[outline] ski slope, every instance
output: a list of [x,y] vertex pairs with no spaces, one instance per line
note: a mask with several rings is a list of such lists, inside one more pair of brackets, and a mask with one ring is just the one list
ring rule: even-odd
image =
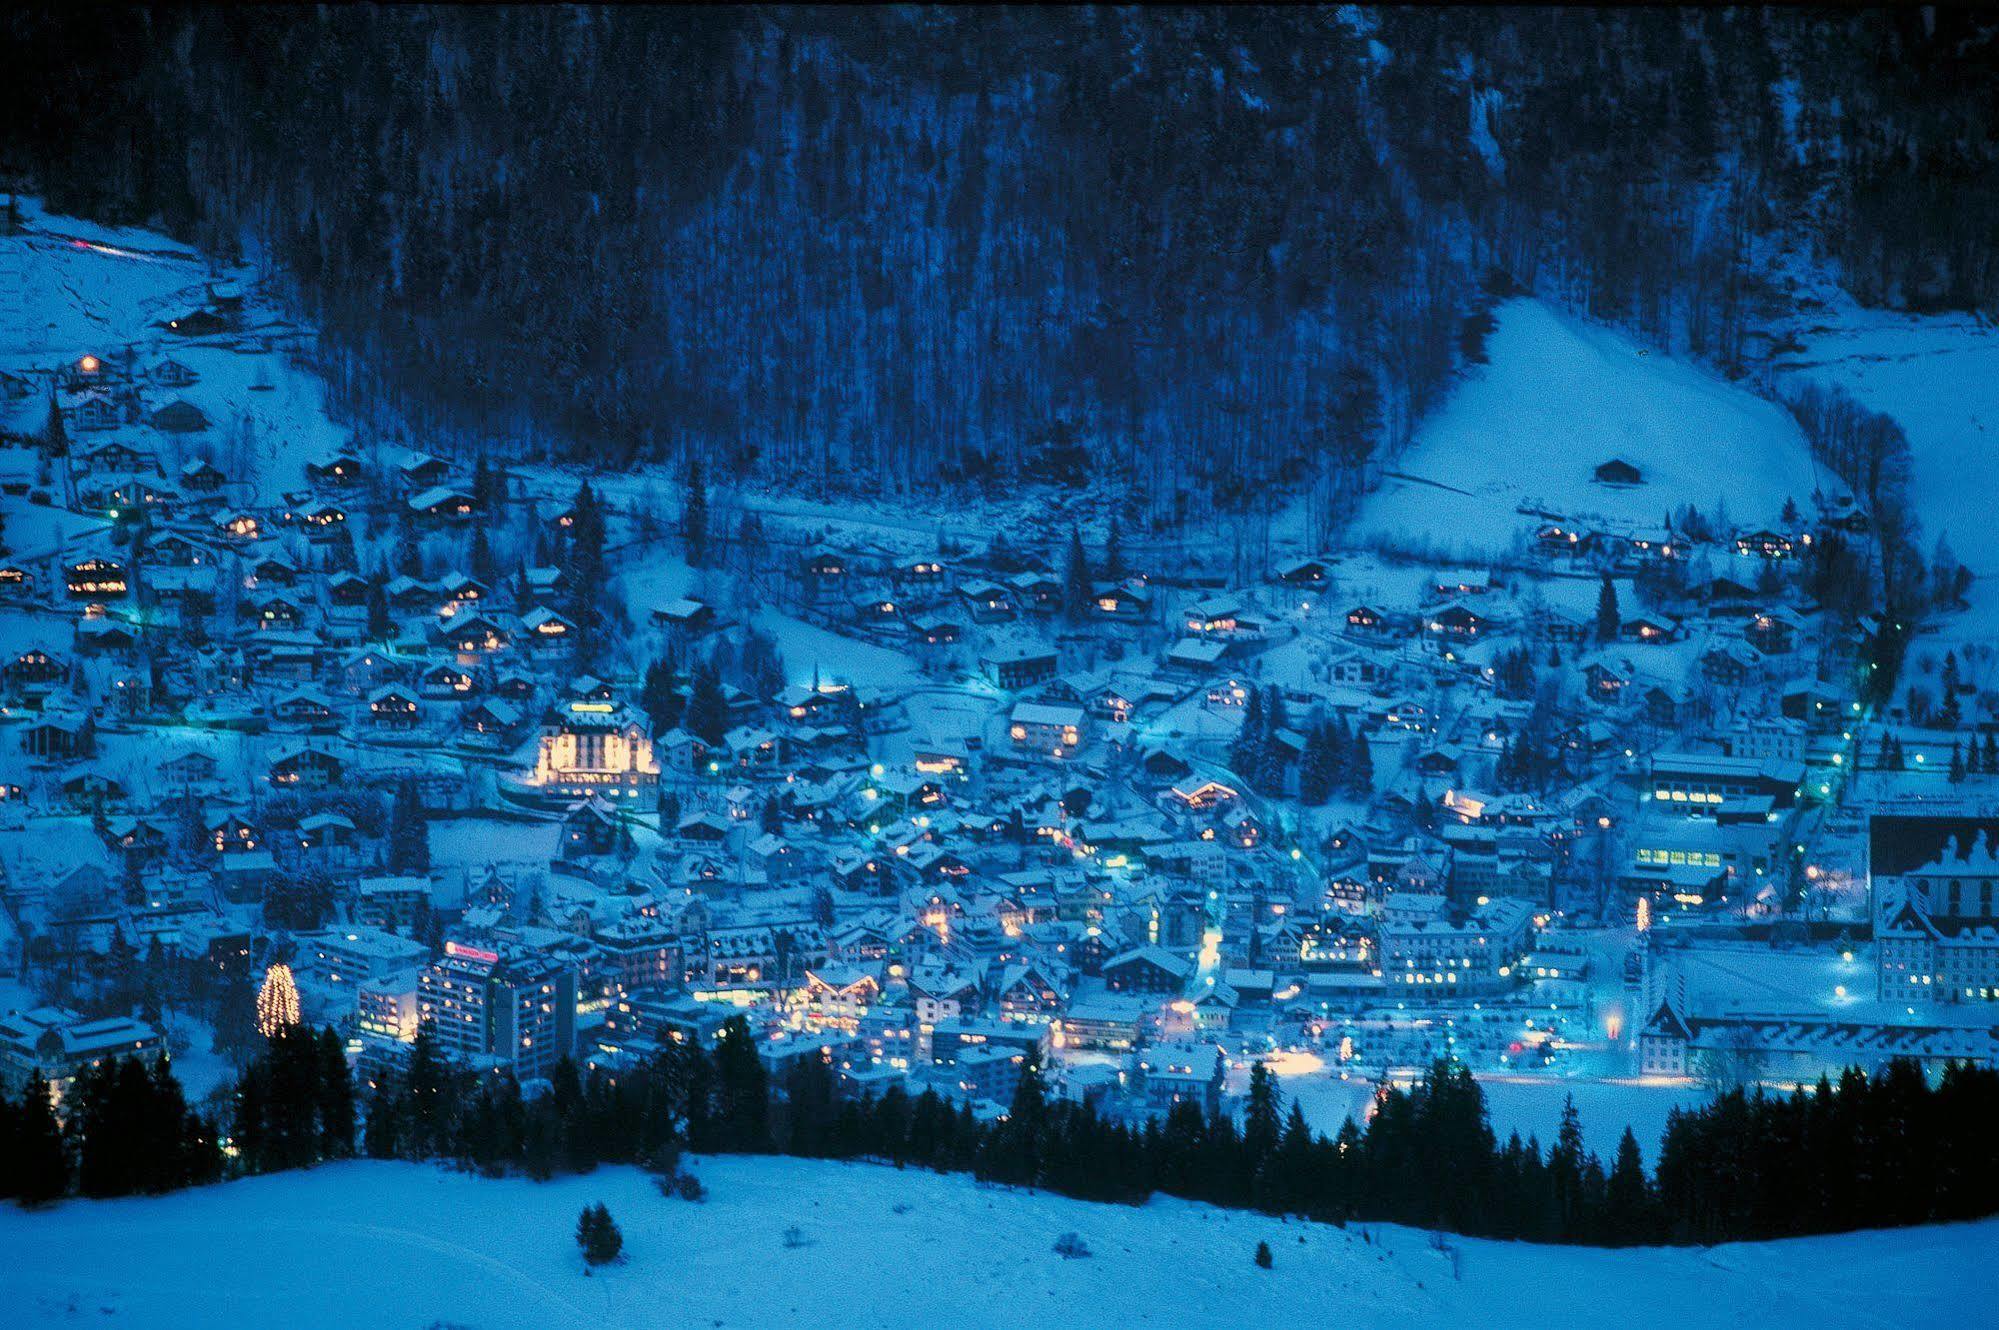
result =
[[[1692,365],[1648,351],[1612,332],[1561,315],[1533,299],[1516,299],[1499,306],[1487,349],[1489,363],[1473,369],[1388,471],[1357,517],[1352,534],[1451,559],[1505,551],[1540,522],[1527,508],[1581,521],[1590,519],[1657,527],[1670,509],[1687,503],[1745,524],[1774,521],[1788,498],[1806,510],[1820,483],[1799,429],[1784,410]],[[1597,483],[1594,469],[1615,458],[1640,468],[1642,483],[1625,487]]]
[[[1972,1324],[1968,1275],[1999,1246],[1999,1222],[1716,1248],[1612,1252],[1455,1240],[1456,1258],[1414,1231],[1313,1226],[1160,1199],[1138,1210],[986,1188],[967,1179],[869,1166],[772,1159],[720,1159],[697,1164],[712,1196],[701,1205],[659,1197],[643,1174],[619,1168],[547,1184],[486,1180],[415,1165],[360,1162],[228,1184],[160,1199],[69,1203],[41,1214],[0,1207],[0,1303],[15,1328],[87,1323],[161,1330],[273,1325],[293,1330],[671,1328],[917,1326],[934,1330],[1277,1326],[1428,1327],[1721,1330],[1751,1323],[1764,1330]],[[624,1230],[626,1262],[586,1277],[571,1234],[579,1209],[601,1199]],[[1074,1230],[1094,1255],[1065,1261],[1050,1246]],[[1257,1241],[1270,1242],[1275,1268],[1254,1267]]]

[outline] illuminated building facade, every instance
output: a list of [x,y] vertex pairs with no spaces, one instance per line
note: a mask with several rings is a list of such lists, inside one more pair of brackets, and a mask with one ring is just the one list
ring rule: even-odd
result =
[[538,752],[534,783],[554,792],[567,795],[635,798],[657,786],[659,770],[647,724],[636,712],[614,701],[578,698],[559,703],[545,718]]

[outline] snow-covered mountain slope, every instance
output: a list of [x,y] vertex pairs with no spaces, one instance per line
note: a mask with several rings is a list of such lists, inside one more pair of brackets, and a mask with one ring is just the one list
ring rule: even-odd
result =
[[1993,521],[1993,506],[1999,502],[1999,327],[1970,315],[1918,316],[1864,309],[1835,292],[1824,315],[1797,331],[1803,349],[1778,367],[1785,375],[1841,386],[1867,408],[1892,416],[1903,428],[1911,449],[1910,499],[1922,524],[1923,555],[1928,558],[1939,536],[1947,541],[1957,559],[1974,572],[1970,614],[1946,618],[1937,625],[1938,641],[1990,640],[1999,630],[1999,525]]
[[[0,369],[30,377],[90,356],[133,374],[155,375],[164,361],[178,362],[192,372],[193,381],[159,394],[159,399],[185,401],[203,413],[211,427],[196,434],[174,435],[138,426],[93,435],[70,427],[78,450],[110,437],[129,444],[142,438],[167,477],[195,456],[215,462],[230,476],[232,502],[270,502],[303,484],[305,462],[354,442],[352,431],[330,420],[325,382],[293,353],[313,340],[258,291],[250,268],[221,266],[153,231],[108,226],[43,211],[37,199],[20,195],[21,231],[0,236]],[[230,283],[245,292],[239,328],[189,337],[169,325],[206,304],[219,283]],[[40,430],[48,414],[45,388],[29,396],[0,400],[0,425],[26,435]],[[51,520],[29,515],[21,528],[10,511],[7,531],[18,552],[37,553],[74,533],[41,529]]]
[[[1712,513],[1720,505],[1739,522],[1774,521],[1788,497],[1804,508],[1821,485],[1800,430],[1785,411],[1693,365],[1644,350],[1616,333],[1566,317],[1529,298],[1503,303],[1487,345],[1488,364],[1473,369],[1401,457],[1389,462],[1385,481],[1364,505],[1353,530],[1357,536],[1378,536],[1395,546],[1457,557],[1505,550],[1540,521],[1533,512],[1657,527],[1670,509],[1689,503]],[[1640,468],[1640,483],[1608,486],[1595,480],[1596,467],[1615,458]]]
[[[933,1330],[979,1327],[1191,1327],[1338,1323],[1359,1328],[1455,1326],[1703,1330],[1755,1322],[1766,1330],[1965,1323],[1964,1274],[1999,1243],[1999,1224],[1989,1223],[1716,1248],[1610,1252],[1456,1240],[1440,1251],[1420,1232],[1305,1225],[1162,1199],[1137,1210],[980,1187],[969,1180],[872,1166],[727,1158],[697,1165],[713,1195],[702,1205],[660,1198],[643,1175],[621,1168],[547,1184],[485,1180],[405,1164],[357,1163],[255,1179],[159,1199],[67,1204],[45,1214],[0,1209],[0,1302],[15,1327],[91,1322],[159,1330],[227,1325],[339,1330],[423,1327],[843,1327],[892,1320]],[[585,1278],[572,1235],[578,1210],[601,1199],[624,1230],[626,1263]],[[1050,1248],[1073,1230],[1094,1255],[1067,1261]],[[1275,1267],[1255,1267],[1256,1242],[1269,1242]]]

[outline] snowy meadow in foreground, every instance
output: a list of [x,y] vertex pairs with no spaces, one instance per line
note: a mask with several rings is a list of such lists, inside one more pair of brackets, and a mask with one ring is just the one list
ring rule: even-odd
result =
[[[417,1165],[354,1163],[227,1184],[154,1200],[72,1202],[42,1214],[0,1209],[0,1302],[14,1327],[91,1323],[162,1330],[281,1324],[295,1330],[400,1328],[849,1326],[874,1322],[891,1306],[899,1323],[929,1327],[1179,1327],[1326,1322],[1364,1328],[1448,1325],[1694,1330],[1754,1323],[1768,1330],[1884,1325],[1965,1325],[1961,1273],[1999,1247],[1995,1222],[1700,1249],[1605,1251],[1452,1239],[1439,1249],[1428,1234],[1389,1226],[1330,1228],[1160,1199],[1140,1208],[1094,1205],[887,1167],[723,1157],[698,1164],[711,1196],[701,1204],[661,1198],[645,1174],[620,1168],[546,1184],[480,1179]],[[578,1209],[602,1200],[625,1232],[625,1260],[587,1277],[571,1233]],[[1064,1259],[1052,1247],[1074,1232],[1092,1254]],[[1274,1252],[1270,1270],[1253,1263],[1259,1240]]]

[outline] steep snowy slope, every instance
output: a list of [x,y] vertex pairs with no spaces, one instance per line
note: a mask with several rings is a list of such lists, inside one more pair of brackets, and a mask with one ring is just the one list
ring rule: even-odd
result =
[[1910,495],[1922,524],[1923,555],[1928,558],[1938,537],[1945,538],[1958,560],[1975,573],[1971,613],[1949,617],[1937,625],[1937,642],[1990,641],[1999,631],[1999,528],[1992,515],[1999,498],[1999,332],[1988,321],[1965,315],[1923,317],[1863,309],[1835,293],[1827,315],[1800,331],[1803,350],[1779,367],[1785,373],[1843,387],[1865,406],[1896,418],[1907,435],[1911,451]]
[[[14,1327],[91,1323],[152,1329],[278,1325],[294,1330],[407,1330],[411,1327],[827,1327],[886,1324],[942,1329],[1258,1326],[1436,1327],[1719,1330],[1752,1320],[1764,1330],[1967,1324],[1964,1274],[1999,1243],[1994,1223],[1701,1250],[1609,1252],[1456,1241],[1456,1257],[1406,1229],[1339,1230],[1161,1200],[1136,1210],[984,1188],[965,1179],[865,1166],[731,1158],[698,1165],[713,1194],[704,1205],[660,1199],[644,1176],[622,1168],[549,1184],[482,1180],[411,1165],[357,1163],[227,1185],[162,1199],[68,1204],[45,1214],[0,1208],[0,1301]],[[571,1235],[578,1210],[602,1199],[623,1227],[627,1263],[586,1279]],[[1064,1261],[1050,1246],[1073,1230],[1095,1254]],[[1257,1241],[1270,1242],[1275,1268],[1254,1267]]]
[[[1414,444],[1388,467],[1388,478],[1363,506],[1354,533],[1454,557],[1505,549],[1538,521],[1528,510],[1657,526],[1670,508],[1689,503],[1711,512],[1722,505],[1737,522],[1774,520],[1788,497],[1804,508],[1820,485],[1802,436],[1785,411],[1691,365],[1645,351],[1615,333],[1565,317],[1532,299],[1502,304],[1487,346],[1489,364],[1473,369],[1444,406],[1423,425]],[[1631,486],[1597,483],[1594,469],[1615,458],[1639,468],[1641,481]]]

